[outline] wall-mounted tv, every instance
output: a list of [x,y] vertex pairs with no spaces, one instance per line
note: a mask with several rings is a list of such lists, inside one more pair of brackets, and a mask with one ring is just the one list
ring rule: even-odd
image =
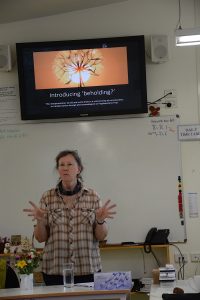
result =
[[144,35],[134,36],[78,40],[19,43],[16,44],[20,96],[21,116],[22,120],[51,119],[69,118],[92,117],[99,116],[103,117],[116,115],[141,114],[147,112],[146,73],[144,39]]

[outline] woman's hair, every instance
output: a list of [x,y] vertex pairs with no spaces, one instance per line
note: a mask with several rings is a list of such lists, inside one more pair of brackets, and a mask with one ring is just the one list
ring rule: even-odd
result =
[[56,161],[56,169],[58,169],[59,165],[59,160],[63,157],[67,156],[68,155],[72,155],[76,161],[80,169],[80,174],[79,172],[78,177],[81,181],[83,180],[81,174],[84,168],[83,167],[82,161],[79,155],[77,150],[64,150],[60,152],[59,152],[55,159]]

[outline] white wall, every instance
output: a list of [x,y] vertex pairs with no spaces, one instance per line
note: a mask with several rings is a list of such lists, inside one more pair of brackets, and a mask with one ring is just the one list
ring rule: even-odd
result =
[[[26,21],[5,24],[1,24],[0,29],[0,38],[1,44],[11,44],[13,52],[15,52],[14,47],[16,42],[20,42],[88,38],[134,35],[144,34],[147,40],[147,45],[149,36],[153,34],[166,34],[169,36],[170,52],[170,58],[169,62],[161,64],[153,64],[147,63],[147,76],[148,100],[153,101],[162,96],[165,89],[176,88],[178,105],[176,109],[167,110],[162,107],[161,114],[171,114],[178,113],[182,124],[199,123],[199,107],[197,85],[198,87],[197,58],[195,48],[191,47],[180,48],[176,48],[174,42],[174,30],[178,21],[178,0],[128,0],[128,1],[120,3],[92,9],[54,16]],[[188,210],[187,193],[192,191],[200,194],[200,161],[199,156],[200,144],[197,140],[196,142],[182,142],[183,187],[184,192],[188,241],[185,245],[178,245],[184,253],[189,254],[193,252],[200,253],[200,240],[198,236],[200,225],[200,218],[193,219],[189,218]],[[195,9],[193,0],[182,0],[182,27],[193,27],[195,24]],[[124,267],[123,260],[124,262],[123,252],[117,260],[117,265],[112,255],[104,253],[103,258],[104,265],[108,269]],[[0,73],[0,85],[14,84],[18,84],[16,64],[11,73]],[[134,267],[131,253],[129,261],[126,256],[126,262],[128,267],[132,269],[135,276],[141,276],[145,273],[143,268]],[[189,263],[185,268],[186,277],[192,276],[196,267],[195,263]],[[14,199],[12,209],[17,209],[17,203],[18,199]],[[172,246],[171,253],[173,254],[174,249]],[[198,199],[198,203],[200,208],[200,199]]]

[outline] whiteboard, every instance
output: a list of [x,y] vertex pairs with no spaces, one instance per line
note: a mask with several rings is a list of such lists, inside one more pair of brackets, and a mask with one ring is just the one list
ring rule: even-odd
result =
[[186,233],[184,219],[179,217],[178,204],[178,176],[181,176],[180,144],[177,138],[177,130],[178,118],[174,116],[151,117],[87,121],[42,123],[11,125],[0,125],[0,191],[1,207],[0,220],[1,236],[16,234],[31,236],[33,228],[32,220],[21,210],[28,206],[30,200],[38,203],[43,192],[54,186],[57,182],[58,178],[55,166],[55,158],[59,151],[66,149],[77,149],[82,159],[84,166],[83,178],[86,185],[96,190],[103,202],[108,198],[117,204],[117,214],[114,219],[108,222],[109,230],[108,243],[120,243],[126,241],[143,242],[148,231],[151,227],[166,228],[170,229],[169,241],[174,242],[183,242],[186,238]]

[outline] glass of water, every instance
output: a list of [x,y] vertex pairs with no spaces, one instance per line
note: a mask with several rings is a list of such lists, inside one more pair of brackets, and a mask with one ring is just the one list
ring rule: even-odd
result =
[[70,288],[74,286],[74,264],[72,263],[67,263],[63,264],[63,281],[64,287]]

